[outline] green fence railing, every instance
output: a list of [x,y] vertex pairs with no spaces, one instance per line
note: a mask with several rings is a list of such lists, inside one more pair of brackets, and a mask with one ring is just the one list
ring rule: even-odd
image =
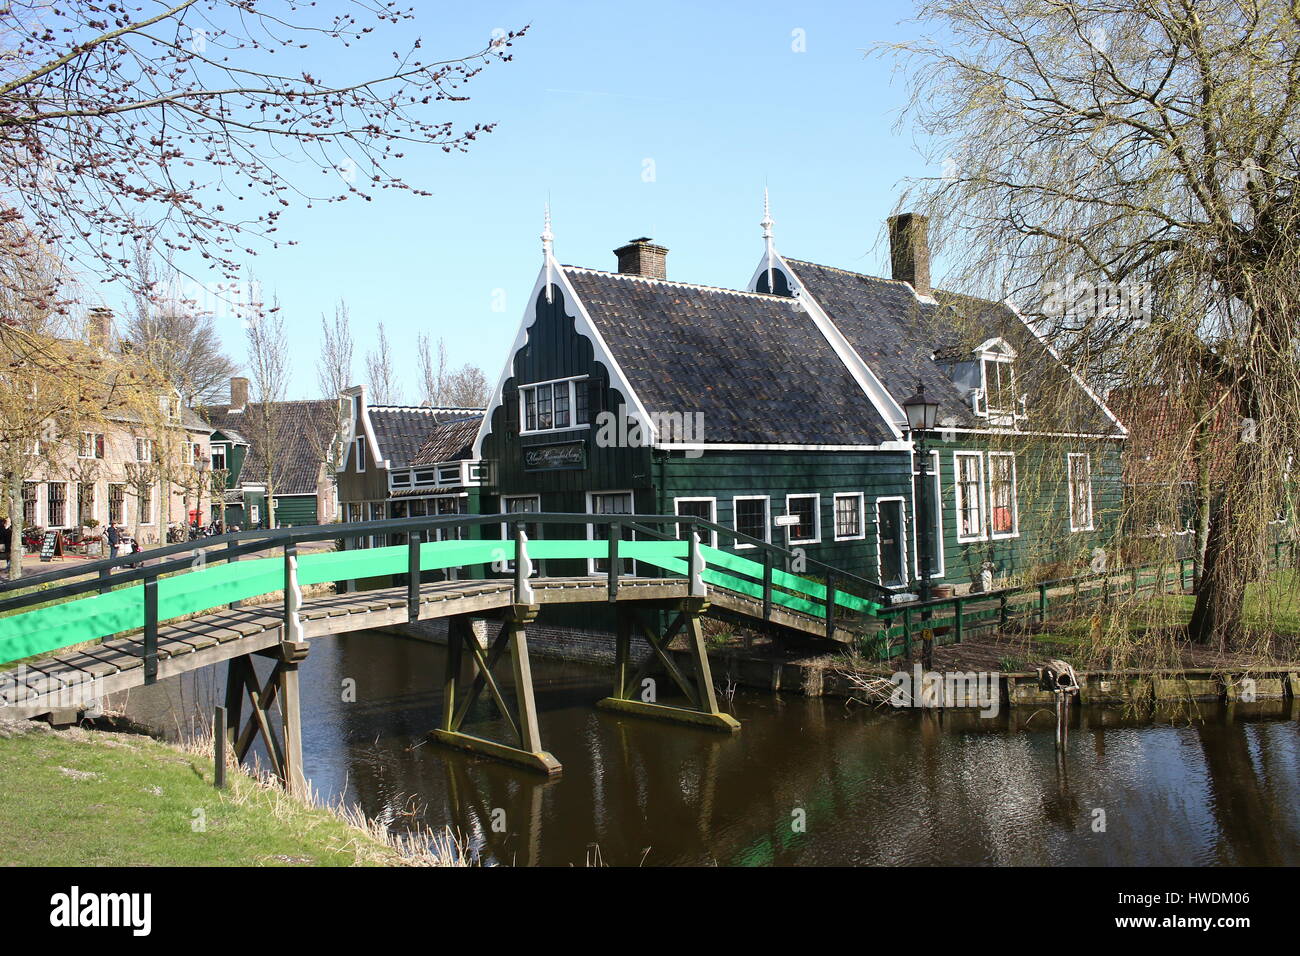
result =
[[[821,618],[830,634],[850,616],[878,613],[884,589],[851,574],[811,562],[825,573],[821,582],[779,568],[796,557],[793,553],[690,516],[587,515],[530,513],[505,519],[515,525],[515,540],[468,536],[502,528],[503,516],[454,516],[399,519],[236,534],[173,545],[152,551],[84,563],[0,585],[0,664],[142,629],[147,674],[156,676],[158,624],[284,590],[286,624],[294,614],[289,595],[300,586],[405,575],[413,616],[418,603],[418,589],[424,572],[477,568],[515,575],[517,588],[524,586],[519,569],[532,562],[547,560],[604,561],[612,601],[627,560],[669,575],[690,578],[760,600],[764,619],[775,606]],[[298,545],[309,541],[375,539],[406,539],[400,544],[298,554]],[[606,529],[603,537],[525,539],[524,523],[535,527],[578,526]],[[689,547],[701,532],[731,535],[737,544],[754,548],[760,561],[709,546]],[[280,555],[265,556],[265,551],[279,548]],[[526,561],[516,560],[522,546]]]

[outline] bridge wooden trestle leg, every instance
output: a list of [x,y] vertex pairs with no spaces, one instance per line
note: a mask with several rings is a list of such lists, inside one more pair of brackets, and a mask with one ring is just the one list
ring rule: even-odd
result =
[[[448,618],[448,644],[441,725],[429,734],[432,739],[442,744],[512,763],[551,775],[559,774],[562,768],[559,762],[541,746],[525,627],[536,617],[536,605],[514,605],[506,615],[500,632],[486,652],[473,631],[469,617],[462,615]],[[468,734],[462,730],[466,717],[486,687],[518,745],[511,745]],[[508,649],[511,658],[516,706],[511,708],[493,672]],[[471,655],[473,679],[467,682],[462,664],[465,651]]]
[[[275,666],[264,683],[259,682],[251,654],[233,658],[228,663],[226,702],[228,732],[236,761],[242,763],[257,738],[261,737],[273,771],[290,792],[301,795],[307,792],[307,783],[303,770],[302,736],[298,666],[307,656],[309,645],[305,642],[282,642],[278,646],[258,653],[275,659]],[[281,717],[281,734],[275,732],[273,709],[278,700]],[[241,727],[243,705],[246,700],[250,707],[249,720]]]
[[[598,702],[598,707],[623,713],[691,724],[730,733],[739,732],[740,722],[719,710],[700,619],[708,607],[708,601],[700,598],[690,598],[676,604],[677,616],[661,637],[631,608],[619,608],[616,627],[616,657],[613,695]],[[689,701],[689,707],[659,703],[644,681],[657,662]],[[654,652],[633,675],[631,666],[631,637],[635,630],[642,634]],[[678,633],[685,633],[690,657],[690,674],[683,673],[667,649]]]

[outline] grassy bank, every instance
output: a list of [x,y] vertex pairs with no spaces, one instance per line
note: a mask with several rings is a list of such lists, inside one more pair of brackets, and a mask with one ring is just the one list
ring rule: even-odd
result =
[[292,798],[268,782],[231,768],[225,792],[212,787],[212,758],[139,736],[77,729],[56,732],[27,721],[0,723],[0,865],[38,866],[157,865],[204,866],[314,865],[319,866],[384,865],[450,862],[446,849],[399,844],[374,825]]

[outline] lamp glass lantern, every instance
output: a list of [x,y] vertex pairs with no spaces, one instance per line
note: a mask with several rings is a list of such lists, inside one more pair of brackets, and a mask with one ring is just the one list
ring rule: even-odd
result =
[[923,385],[918,384],[916,394],[902,403],[902,407],[906,415],[909,427],[912,431],[929,431],[935,427],[939,403],[926,398]]

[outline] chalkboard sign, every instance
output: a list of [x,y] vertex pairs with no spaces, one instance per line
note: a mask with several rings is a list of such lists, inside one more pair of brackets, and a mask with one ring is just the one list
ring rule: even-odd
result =
[[55,556],[63,558],[63,541],[61,531],[51,530],[45,533],[40,553],[40,560],[44,562],[51,561]]

